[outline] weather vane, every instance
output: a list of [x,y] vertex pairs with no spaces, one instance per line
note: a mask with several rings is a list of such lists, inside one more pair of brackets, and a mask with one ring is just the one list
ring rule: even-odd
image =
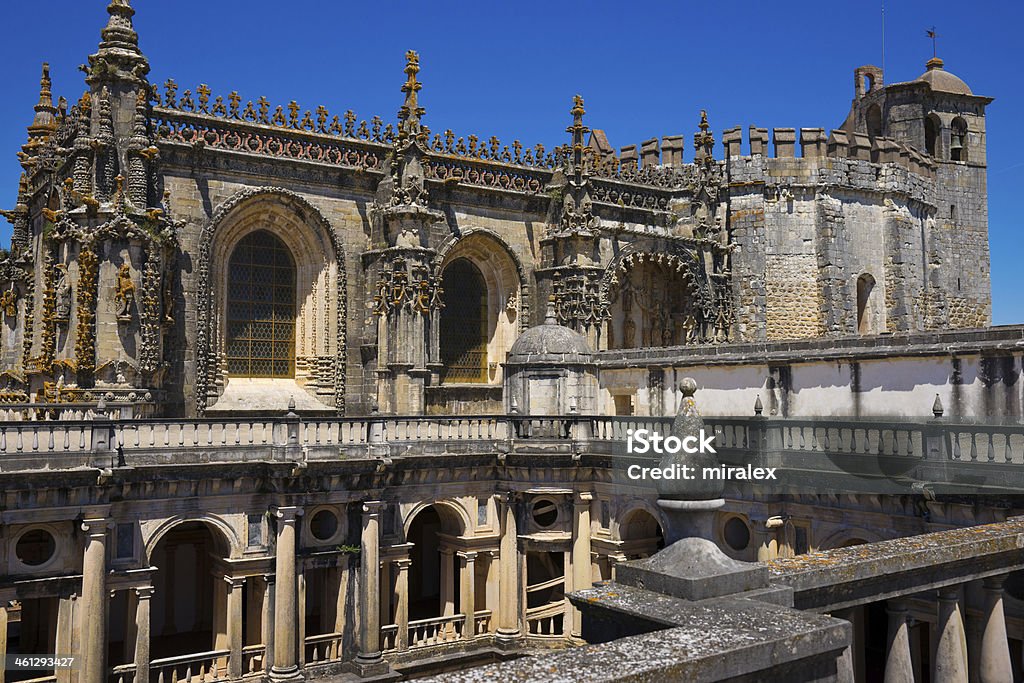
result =
[[936,41],[937,35],[936,31],[934,26],[927,30],[926,31],[926,35],[932,40],[933,44],[933,58],[937,57]]

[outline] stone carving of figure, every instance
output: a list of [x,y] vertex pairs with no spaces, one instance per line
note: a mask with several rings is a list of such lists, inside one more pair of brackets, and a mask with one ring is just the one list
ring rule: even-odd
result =
[[685,344],[693,344],[696,340],[696,331],[697,323],[693,315],[687,315],[683,322],[683,326],[685,337]]
[[55,296],[56,300],[55,315],[55,319],[59,322],[67,322],[70,315],[71,307],[72,291],[68,276],[67,266],[63,264],[57,264],[56,266],[58,277],[55,287]]
[[632,318],[627,318],[624,323],[623,334],[623,348],[633,348],[635,344],[635,340],[636,326]]
[[135,286],[131,277],[131,267],[127,264],[123,264],[118,271],[117,282],[115,292],[115,302],[120,304],[117,315],[119,319],[130,319],[131,315],[131,306],[135,298]]

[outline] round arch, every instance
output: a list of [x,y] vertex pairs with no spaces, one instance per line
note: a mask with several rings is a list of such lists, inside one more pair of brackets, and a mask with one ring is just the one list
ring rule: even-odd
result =
[[339,413],[344,413],[346,281],[343,250],[329,222],[319,210],[301,195],[282,188],[260,187],[240,191],[222,204],[202,230],[197,274],[199,301],[196,336],[196,406],[200,416],[217,400],[220,391],[229,379],[221,361],[227,322],[223,319],[228,275],[226,265],[236,245],[249,234],[261,230],[269,232],[286,246],[295,258],[298,308],[295,339],[295,380],[320,403],[335,407]]
[[403,539],[407,540],[410,528],[418,515],[428,508],[434,508],[439,516],[444,533],[455,536],[463,535],[470,526],[470,518],[468,513],[461,505],[454,501],[442,500],[438,501],[424,501],[417,504],[408,513],[403,521]]
[[815,548],[820,551],[852,546],[861,544],[878,542],[884,540],[881,536],[874,532],[860,528],[852,528],[838,530],[826,538]]
[[459,259],[466,259],[479,271],[486,287],[486,344],[488,361],[495,364],[494,372],[488,372],[488,384],[500,384],[502,380],[500,364],[529,319],[527,284],[523,265],[512,250],[498,235],[487,229],[477,228],[464,231],[460,236],[450,236],[440,247],[434,261],[436,270],[443,275],[445,269]]
[[176,516],[163,521],[148,535],[143,534],[143,563],[147,565],[151,563],[154,551],[165,536],[176,528],[188,523],[198,523],[204,525],[210,532],[218,551],[224,558],[237,557],[241,552],[241,543],[235,529],[226,521],[218,516],[210,515],[204,515],[196,517]]
[[[629,249],[621,253],[609,263],[601,280],[600,290],[602,299],[610,304],[607,334],[603,335],[608,348],[656,347],[697,343],[714,338],[716,322],[710,312],[714,309],[714,299],[704,271],[704,263],[694,254],[683,254],[649,251],[645,249]],[[648,311],[632,309],[633,301],[621,295],[627,286],[633,273],[643,273],[655,269],[654,285],[647,283],[633,291],[653,298]],[[653,300],[661,297],[652,290],[663,287],[662,294],[669,297],[655,305]],[[691,300],[678,301],[678,291],[687,291]],[[680,286],[674,287],[664,281],[667,277]],[[669,310],[681,305],[683,310]]]

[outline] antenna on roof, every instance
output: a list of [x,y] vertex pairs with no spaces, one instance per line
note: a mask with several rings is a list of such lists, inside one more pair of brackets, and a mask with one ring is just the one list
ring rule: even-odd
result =
[[881,68],[884,75],[885,70],[885,21],[884,0],[882,0],[881,5]]

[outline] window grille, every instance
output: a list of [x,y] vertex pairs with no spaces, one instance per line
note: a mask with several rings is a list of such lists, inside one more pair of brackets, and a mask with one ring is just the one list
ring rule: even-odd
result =
[[231,256],[229,266],[227,309],[227,362],[229,375],[238,377],[269,378],[294,377],[296,301],[296,270],[290,251],[278,238],[265,230],[251,233],[240,241]]
[[440,354],[443,363],[441,382],[456,383],[483,383],[487,381],[487,294],[486,285],[479,270],[466,259],[457,259],[444,270],[443,285],[445,306],[441,311],[440,332]]

